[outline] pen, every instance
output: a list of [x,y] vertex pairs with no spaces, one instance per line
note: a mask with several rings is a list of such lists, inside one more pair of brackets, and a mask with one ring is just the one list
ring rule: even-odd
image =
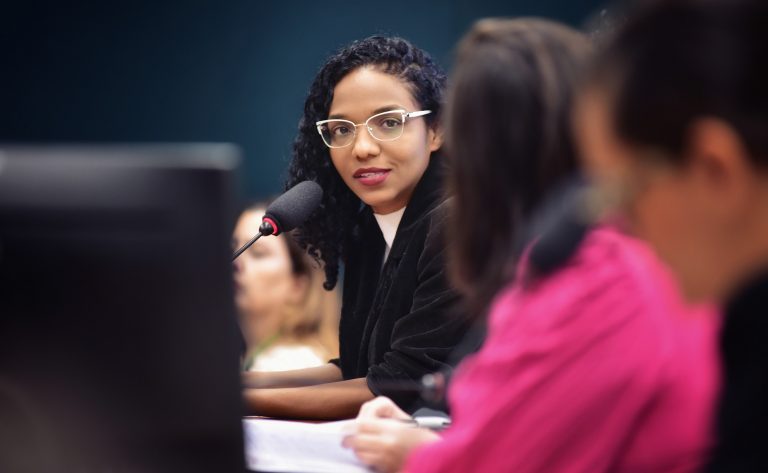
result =
[[437,416],[422,416],[409,419],[397,419],[398,421],[419,427],[437,431],[446,430],[451,424],[451,419],[449,418]]
[[[382,419],[384,420],[397,422],[419,428],[423,428],[438,432],[447,429],[451,424],[451,419],[446,417],[434,416],[418,416],[420,417],[405,419],[392,418]],[[343,430],[345,435],[352,435],[356,434],[356,428],[354,421],[349,425],[345,426]]]

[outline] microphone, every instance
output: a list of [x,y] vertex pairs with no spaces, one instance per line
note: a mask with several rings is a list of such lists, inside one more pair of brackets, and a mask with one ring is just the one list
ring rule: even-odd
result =
[[315,210],[320,204],[323,193],[322,189],[315,181],[303,181],[290,189],[276,199],[267,208],[258,232],[254,237],[235,252],[232,257],[233,261],[258,240],[261,236],[272,235],[278,235],[292,230],[303,223]]

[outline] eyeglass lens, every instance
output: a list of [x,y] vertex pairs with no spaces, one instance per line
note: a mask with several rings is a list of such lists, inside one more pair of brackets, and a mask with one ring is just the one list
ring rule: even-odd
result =
[[[376,139],[382,141],[390,141],[398,138],[402,135],[404,126],[403,116],[401,112],[389,112],[382,114],[376,115],[368,119],[366,123],[369,132]],[[327,145],[333,147],[343,147],[351,144],[354,139],[356,126],[351,122],[346,120],[330,120],[321,126],[321,136]]]

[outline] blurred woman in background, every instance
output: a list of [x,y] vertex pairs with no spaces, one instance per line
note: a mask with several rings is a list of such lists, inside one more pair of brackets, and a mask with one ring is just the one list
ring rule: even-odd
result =
[[709,426],[717,385],[715,317],[685,308],[670,277],[645,244],[603,223],[586,231],[583,241],[548,274],[532,256],[542,250],[536,237],[522,256],[516,243],[545,199],[578,168],[570,124],[572,98],[591,49],[585,36],[567,27],[544,20],[481,20],[460,42],[447,105],[446,137],[451,164],[449,181],[453,194],[451,276],[478,313],[489,312],[488,337],[482,349],[459,366],[448,394],[454,424],[442,435],[408,425],[410,417],[385,398],[377,398],[362,407],[356,433],[345,440],[361,460],[379,471],[448,472],[487,471],[525,473],[556,472],[693,472],[704,463],[710,445]]
[[[336,291],[327,292],[322,287],[324,272],[295,242],[289,233],[274,237],[261,238],[235,261],[236,302],[247,347],[243,365],[244,370],[281,371],[319,366],[338,355],[338,325],[339,299]],[[240,215],[233,236],[234,247],[238,248],[249,240],[257,233],[268,202],[253,204]]]

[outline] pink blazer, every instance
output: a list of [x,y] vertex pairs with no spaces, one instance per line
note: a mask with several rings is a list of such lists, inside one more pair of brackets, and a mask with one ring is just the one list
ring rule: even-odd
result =
[[515,282],[500,293],[491,308],[488,339],[481,350],[462,364],[448,393],[454,422],[441,441],[418,450],[408,458],[407,472],[446,472],[587,473],[606,472],[645,473],[698,471],[706,460],[711,444],[713,411],[720,382],[716,340],[719,319],[713,311],[686,307],[669,274],[646,245],[605,226],[590,232],[570,263],[552,275],[528,287]]

